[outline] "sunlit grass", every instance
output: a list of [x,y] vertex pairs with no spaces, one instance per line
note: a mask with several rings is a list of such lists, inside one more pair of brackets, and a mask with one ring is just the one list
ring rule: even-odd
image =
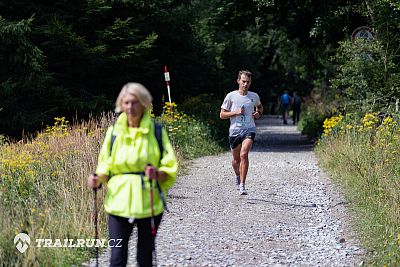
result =
[[[97,154],[107,120],[105,117],[99,121],[91,120],[83,124],[71,126],[62,118],[57,118],[54,126],[48,128],[34,139],[6,145],[0,146],[0,171],[1,175],[0,192],[0,210],[1,215],[0,220],[0,257],[4,266],[55,266],[57,262],[70,264],[79,262],[86,255],[84,249],[52,248],[37,248],[33,245],[23,254],[19,253],[15,248],[13,241],[15,235],[21,232],[29,233],[33,243],[36,238],[93,238],[93,228],[91,219],[92,209],[91,193],[86,186],[86,177],[95,166],[97,159]],[[100,228],[103,234],[104,221]]]
[[398,116],[383,116],[379,117],[377,113],[368,113],[360,118],[352,117],[351,114],[345,117],[341,116],[335,116],[324,123],[324,133],[317,147],[317,153],[321,162],[331,175],[343,188],[355,211],[356,217],[355,223],[360,230],[364,243],[370,251],[370,264],[377,266],[400,266],[400,260],[400,175],[400,121]]

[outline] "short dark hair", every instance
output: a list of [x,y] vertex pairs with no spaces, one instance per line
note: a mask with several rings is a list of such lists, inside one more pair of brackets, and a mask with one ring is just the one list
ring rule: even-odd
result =
[[242,74],[243,74],[250,78],[251,80],[252,78],[252,73],[248,70],[243,70],[239,71],[238,75],[238,79],[240,79]]

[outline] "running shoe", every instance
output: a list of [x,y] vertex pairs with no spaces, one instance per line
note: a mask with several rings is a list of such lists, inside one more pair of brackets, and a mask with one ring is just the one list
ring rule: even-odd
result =
[[239,187],[239,191],[240,195],[247,195],[247,192],[245,188],[244,184],[240,184]]
[[240,181],[240,176],[236,176],[235,183],[236,189],[239,190],[240,188],[239,189]]

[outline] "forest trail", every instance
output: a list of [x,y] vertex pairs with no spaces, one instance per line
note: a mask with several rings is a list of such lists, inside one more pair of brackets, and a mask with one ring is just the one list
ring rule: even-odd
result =
[[[234,185],[234,177],[231,165],[231,154],[227,153],[199,158],[191,162],[186,175],[178,177],[177,182],[169,193],[169,213],[165,213],[156,241],[158,266],[359,266],[366,251],[360,247],[355,233],[350,226],[351,218],[346,209],[346,203],[338,189],[318,167],[312,143],[298,132],[296,126],[282,124],[282,120],[277,117],[265,116],[257,121],[257,136],[249,157],[250,165],[246,186],[248,191],[248,196],[240,196]],[[136,238],[132,238],[130,246],[129,266],[136,266]],[[109,250],[100,257],[100,266],[108,266]]]

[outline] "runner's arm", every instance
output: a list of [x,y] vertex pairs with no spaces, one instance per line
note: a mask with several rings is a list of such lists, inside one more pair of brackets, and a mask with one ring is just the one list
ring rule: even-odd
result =
[[256,110],[253,114],[253,117],[256,119],[260,118],[263,112],[263,107],[261,103],[260,104],[256,106]]
[[257,106],[256,107],[256,112],[258,112],[261,116],[263,112],[263,106],[261,103]]
[[241,114],[241,110],[240,108],[236,110],[232,111],[229,111],[225,109],[221,108],[220,117],[222,119],[227,119]]

